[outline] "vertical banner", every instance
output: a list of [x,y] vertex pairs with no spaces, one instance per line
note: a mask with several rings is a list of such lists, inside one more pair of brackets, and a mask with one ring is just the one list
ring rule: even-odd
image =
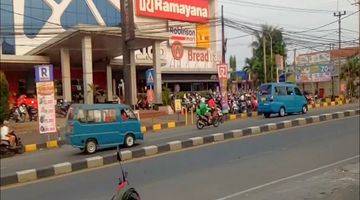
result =
[[218,67],[218,74],[220,89],[220,93],[222,98],[221,101],[222,110],[225,114],[226,113],[229,111],[228,99],[227,90],[228,72],[228,66],[225,64],[219,64]]
[[40,134],[49,133],[56,133],[56,124],[55,101],[55,91],[53,79],[53,65],[41,65],[39,66],[35,66],[35,72],[36,86],[38,106],[38,120],[39,130]]

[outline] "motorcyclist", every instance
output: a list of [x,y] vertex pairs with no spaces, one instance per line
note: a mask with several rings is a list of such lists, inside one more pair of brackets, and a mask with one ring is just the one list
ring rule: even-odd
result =
[[206,101],[204,97],[203,96],[200,100],[199,108],[197,109],[196,110],[197,115],[204,117],[208,120],[209,124],[210,123],[212,119],[211,112],[211,108],[209,108],[209,106],[204,102]]
[[1,130],[1,140],[5,140],[9,142],[10,146],[14,146],[16,145],[16,141],[14,140],[16,140],[15,136],[11,135],[9,131],[9,127],[5,126],[7,125],[2,125]]

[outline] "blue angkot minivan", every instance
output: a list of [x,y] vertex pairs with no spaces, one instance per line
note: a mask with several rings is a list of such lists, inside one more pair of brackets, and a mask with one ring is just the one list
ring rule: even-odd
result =
[[308,110],[307,101],[305,97],[297,86],[293,84],[285,83],[269,83],[265,84],[262,84],[259,89],[258,98],[259,103],[258,110],[261,114],[262,112],[267,119],[272,114],[279,114],[279,116],[284,116],[288,113],[301,113],[305,114]]
[[133,146],[137,140],[143,140],[143,135],[141,131],[141,124],[134,112],[129,106],[121,104],[95,104],[91,105],[83,104],[73,104],[69,109],[67,117],[66,132],[66,136],[67,140],[72,146],[91,154],[102,148],[115,147],[119,145],[123,145],[129,147]]

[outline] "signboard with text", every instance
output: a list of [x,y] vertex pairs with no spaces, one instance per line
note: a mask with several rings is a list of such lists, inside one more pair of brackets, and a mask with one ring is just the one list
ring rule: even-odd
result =
[[175,112],[180,112],[181,110],[181,99],[175,99],[174,102]]
[[221,96],[222,97],[221,102],[222,109],[224,113],[227,113],[229,109],[228,100],[227,88],[228,74],[228,66],[225,64],[219,64],[218,67],[218,74],[220,89],[219,87]]
[[53,79],[53,65],[40,65],[35,67],[35,74],[36,86],[38,106],[38,120],[39,130],[40,134],[49,133],[56,133],[56,122],[55,103],[56,105],[55,96],[55,91]]
[[35,66],[35,78],[36,82],[42,82],[53,81],[53,66],[51,65],[37,65],[39,66]]
[[329,65],[323,64],[322,65],[318,65],[302,66],[296,67],[296,72],[295,70],[296,78],[296,82],[304,83],[305,82],[322,82],[331,81],[331,78],[333,70],[333,65],[327,64]]
[[180,22],[169,21],[169,33],[171,34],[170,37],[169,42],[170,46],[175,42],[179,42],[185,47],[196,47],[196,26],[195,24]]
[[56,120],[55,105],[54,86],[54,82],[37,82],[36,85],[37,94],[38,108],[38,118],[39,128],[40,134],[49,133],[54,133],[57,131],[56,128]]
[[191,22],[200,23],[206,23],[208,20],[210,15],[209,4],[209,0],[136,0],[136,15],[142,17],[156,18],[172,20],[179,21]]

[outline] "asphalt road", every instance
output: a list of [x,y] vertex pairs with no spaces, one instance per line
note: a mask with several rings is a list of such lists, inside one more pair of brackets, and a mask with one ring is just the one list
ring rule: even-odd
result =
[[[145,142],[133,148],[137,148],[149,145],[165,143],[170,141],[187,139],[193,137],[201,136],[221,132],[225,132],[231,130],[238,129],[270,123],[307,116],[316,115],[350,109],[358,109],[360,105],[350,104],[349,105],[330,107],[311,110],[305,115],[292,115],[281,118],[279,117],[273,117],[269,119],[266,119],[262,117],[255,118],[251,118],[244,120],[239,120],[226,122],[217,128],[211,127],[206,128],[203,130],[197,130],[195,126],[190,126],[167,130],[156,133],[151,133],[145,136]],[[43,167],[63,162],[70,162],[76,160],[98,155],[104,155],[113,153],[115,149],[110,149],[104,150],[92,155],[87,155],[80,152],[81,151],[68,145],[66,145],[58,149],[40,151],[25,154],[10,158],[2,159],[1,162],[1,176],[3,176],[17,171]]]
[[[299,181],[318,175],[341,165],[359,162],[359,144],[359,124],[360,116],[348,118],[307,126],[279,131],[269,134],[229,141],[207,146],[145,159],[137,160],[123,164],[129,173],[130,182],[142,194],[142,199],[171,200],[195,199],[199,200],[218,199],[247,199],[248,195],[261,192],[272,192],[271,188],[290,181]],[[115,188],[120,171],[119,165],[115,164],[107,167],[78,173],[1,190],[1,199],[5,200],[20,199],[34,200],[41,199],[64,200],[62,199],[93,200],[110,199],[111,195]],[[286,199],[293,199],[291,195]]]

